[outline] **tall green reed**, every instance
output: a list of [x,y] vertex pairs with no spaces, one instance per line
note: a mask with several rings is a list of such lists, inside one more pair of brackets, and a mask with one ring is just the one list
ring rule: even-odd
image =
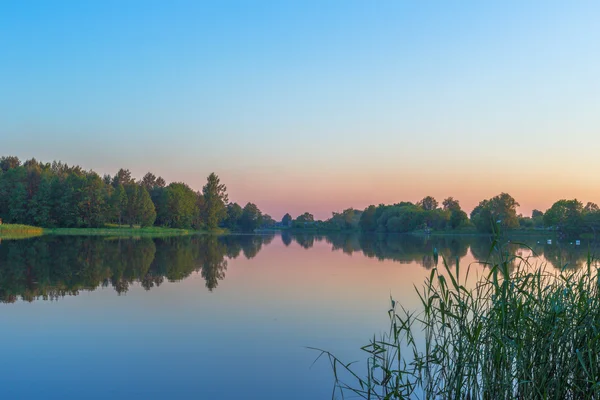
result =
[[510,255],[496,238],[491,244],[490,257],[481,275],[473,277],[470,265],[462,272],[457,259],[453,268],[443,259],[443,269],[434,268],[421,288],[414,287],[420,299],[420,309],[416,311],[407,310],[392,299],[389,311],[390,331],[379,338],[374,338],[361,349],[367,353],[367,369],[365,374],[356,373],[354,364],[345,364],[331,352],[319,350],[331,363],[335,379],[333,398],[351,395],[367,399],[400,399],[409,398],[432,399],[561,399],[600,398],[600,305],[598,271],[594,260],[589,254],[585,268],[556,270],[540,265],[532,265],[527,258]]

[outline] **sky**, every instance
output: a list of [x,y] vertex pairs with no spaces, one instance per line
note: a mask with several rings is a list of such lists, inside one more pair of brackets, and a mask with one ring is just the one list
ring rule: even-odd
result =
[[230,200],[243,204],[251,201],[278,220],[288,211],[294,216],[307,211],[322,219],[348,207],[363,208],[371,204],[417,201],[430,194],[440,200],[453,195],[468,212],[483,199],[508,191],[520,204],[521,213],[547,209],[561,197],[600,203],[600,158],[595,155],[600,145],[600,2],[590,1],[342,1],[59,1],[0,1],[0,154],[77,164],[104,175],[125,167],[140,179],[148,170],[170,181],[182,181],[199,191],[212,171],[227,185]]

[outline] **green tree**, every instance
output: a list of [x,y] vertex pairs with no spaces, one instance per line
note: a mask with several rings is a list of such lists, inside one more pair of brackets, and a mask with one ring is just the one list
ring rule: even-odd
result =
[[29,210],[30,218],[35,226],[45,227],[49,227],[52,225],[50,220],[51,204],[51,181],[48,176],[44,175],[41,180],[37,191],[30,201]]
[[82,176],[79,180],[76,196],[78,203],[77,205],[79,217],[79,225],[87,227],[99,227],[104,224],[107,213],[107,208],[104,184],[100,176],[95,173],[90,173]]
[[231,230],[235,230],[239,228],[239,221],[242,217],[243,211],[242,207],[236,203],[229,203],[227,206],[227,216],[225,220],[225,226]]
[[450,211],[457,210],[461,210],[461,207],[458,200],[456,200],[452,197],[447,197],[449,198],[444,199],[442,203],[443,207],[444,210],[448,210]]
[[131,227],[138,222],[139,209],[138,208],[140,203],[139,198],[140,186],[134,183],[129,183],[124,186],[127,197],[127,203],[124,216],[127,224]]
[[570,200],[563,200],[556,201],[544,214],[544,224],[547,226],[552,226],[560,232],[569,236],[575,235],[581,231],[583,227],[583,204],[576,199]]
[[14,156],[6,156],[0,158],[0,169],[4,172],[6,172],[11,169],[19,167],[21,164],[21,162],[18,157]]
[[501,227],[510,229],[519,227],[519,223],[516,210],[519,205],[513,197],[506,193],[502,193],[490,199],[481,201],[477,207],[471,212],[471,220],[479,231],[488,233],[493,231],[495,224],[499,224]]
[[590,202],[589,201],[583,209],[583,212],[586,213],[596,212],[600,211],[600,210],[599,206],[596,203]]
[[293,219],[289,213],[286,213],[283,217],[281,222],[284,227],[289,227],[291,224]]
[[155,175],[150,172],[147,172],[142,179],[141,184],[149,193],[156,185],[156,183],[157,179]]
[[10,193],[10,196],[8,202],[8,210],[9,222],[16,223],[24,223],[27,215],[27,194],[24,183],[17,182]]
[[166,215],[165,217],[168,222],[168,225],[175,228],[191,228],[198,211],[197,208],[197,197],[195,192],[184,183],[171,183],[167,188],[167,198]]
[[156,219],[156,212],[155,207],[147,190],[144,186],[139,187],[137,202],[138,200],[137,211],[137,222],[143,227],[148,227],[153,225]]
[[123,217],[125,213],[127,207],[128,201],[127,195],[124,187],[121,183],[115,187],[112,193],[110,201],[111,208],[113,217],[114,217],[120,226],[123,222]]
[[243,211],[239,223],[241,229],[246,232],[251,232],[261,226],[262,220],[262,213],[255,204],[251,203],[247,203],[243,209]]
[[535,208],[532,212],[532,219],[539,218],[543,218],[544,213],[543,212],[536,209]]
[[469,219],[467,215],[463,210],[459,209],[457,210],[452,210],[449,223],[450,221],[450,226],[452,229],[456,229],[466,225],[469,223]]
[[459,201],[454,199],[453,197],[449,197],[444,200],[442,204],[444,210],[450,212],[449,225],[451,229],[456,229],[467,224],[468,224],[468,216],[461,208]]
[[297,217],[296,221],[300,223],[309,223],[314,222],[314,216],[311,214],[307,212],[305,212],[305,213]]
[[228,202],[228,196],[226,192],[226,186],[220,183],[220,180],[216,174],[212,173],[207,177],[207,183],[203,188],[202,192],[204,197],[205,203],[204,217],[203,219],[209,229],[213,229],[217,228],[221,221],[225,219],[227,215],[226,205]]
[[377,218],[376,214],[377,214],[378,207],[374,206],[375,205],[371,205],[365,209],[362,214],[360,218],[359,225],[362,231],[375,231],[377,228]]
[[263,213],[262,218],[261,228],[271,228],[275,226],[276,225],[276,221],[269,215],[268,214],[264,214]]
[[436,199],[434,197],[430,196],[426,196],[426,197],[421,200],[421,201],[416,204],[424,209],[424,210],[429,211],[434,210],[438,207],[438,203]]

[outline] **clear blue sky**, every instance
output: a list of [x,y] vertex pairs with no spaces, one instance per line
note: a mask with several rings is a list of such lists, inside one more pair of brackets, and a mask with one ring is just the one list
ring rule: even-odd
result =
[[600,145],[600,3],[591,1],[498,1],[494,2],[442,1],[342,1],[317,2],[177,1],[0,1],[0,154],[50,161],[58,159],[103,173],[113,173],[120,167],[128,168],[139,178],[149,169],[171,181],[184,181],[199,190],[210,172],[215,171],[228,186],[231,199],[242,203],[252,201],[278,219],[287,209],[294,214],[309,210],[322,219],[332,210],[405,200],[415,201],[429,194],[442,198],[450,195],[460,199],[467,211],[483,199],[508,190],[521,204],[523,212],[546,207],[563,197],[600,202],[600,159],[595,154]]

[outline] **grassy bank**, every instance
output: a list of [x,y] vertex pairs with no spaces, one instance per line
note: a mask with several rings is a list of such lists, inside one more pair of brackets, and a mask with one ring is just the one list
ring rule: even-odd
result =
[[226,229],[206,230],[198,230],[160,227],[142,227],[136,226],[132,227],[107,224],[104,228],[45,228],[43,231],[44,234],[55,235],[74,235],[97,236],[116,236],[155,237],[180,236],[186,235],[213,234],[219,235],[228,233]]
[[592,258],[588,257],[587,267],[578,271],[566,270],[558,271],[541,265],[535,266],[518,257],[506,258],[503,247],[494,241],[495,262],[488,263],[478,279],[469,278],[469,269],[451,268],[445,263],[441,270],[433,269],[422,288],[416,289],[422,304],[418,310],[407,310],[393,301],[389,312],[391,324],[390,331],[378,340],[374,339],[362,348],[368,356],[368,366],[365,374],[354,371],[353,366],[342,362],[332,354],[325,351],[334,369],[336,390],[344,394],[372,399],[437,398],[477,399],[540,398],[566,399],[571,398],[597,398],[600,394],[600,297],[598,268]]
[[127,227],[117,228],[107,227],[109,228],[60,228],[44,229],[44,234],[53,235],[72,235],[99,236],[134,236],[153,237],[178,236],[201,233],[197,231],[183,229],[163,228],[152,227],[144,228],[131,228]]
[[128,226],[108,224],[101,228],[43,228],[31,226],[14,224],[4,224],[0,226],[0,238],[5,239],[14,239],[25,238],[43,235],[58,235],[81,236],[110,236],[133,237],[160,237],[209,234],[221,235],[229,233],[226,229],[202,230],[183,229],[159,227],[142,227],[136,226],[132,227]]
[[0,239],[15,239],[32,237],[41,235],[44,233],[42,228],[25,225],[13,224],[2,224],[0,227]]

